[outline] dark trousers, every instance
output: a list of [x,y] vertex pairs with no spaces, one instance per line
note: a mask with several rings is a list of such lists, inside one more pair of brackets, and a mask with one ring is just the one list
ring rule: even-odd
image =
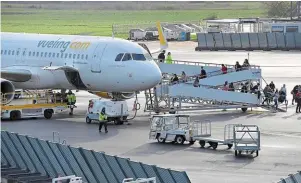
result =
[[299,113],[297,112],[301,113],[301,99],[297,99],[296,113]]
[[101,131],[102,127],[103,126],[104,126],[106,133],[108,131],[107,128],[107,122],[99,122],[99,131]]

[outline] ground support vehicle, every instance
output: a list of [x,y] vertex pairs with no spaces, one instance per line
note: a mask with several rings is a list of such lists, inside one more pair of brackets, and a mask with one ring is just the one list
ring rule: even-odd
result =
[[[229,124],[225,125],[224,130],[224,139],[220,139],[212,138],[211,136],[211,122],[205,122],[201,122],[201,126],[205,126],[208,130],[210,133],[204,133],[202,130],[201,133],[198,135],[193,137],[194,142],[195,141],[199,141],[200,146],[203,148],[205,147],[206,143],[207,143],[214,149],[215,149],[219,146],[217,145],[227,145],[229,149],[231,149],[233,145],[233,127],[237,124]],[[210,125],[208,125],[209,123]]]
[[115,125],[120,125],[127,121],[127,117],[129,116],[128,106],[126,101],[107,100],[105,99],[93,99],[89,101],[88,109],[86,115],[86,123],[90,123],[93,121],[99,121],[99,113],[101,112],[102,108],[105,108],[108,122],[109,122],[113,121]]
[[182,144],[186,141],[188,141],[191,145],[195,142],[192,137],[197,134],[197,130],[193,124],[190,120],[190,116],[188,115],[168,114],[164,114],[166,115],[154,115],[150,120],[151,126],[150,128],[149,139],[154,139],[158,141],[160,143],[165,143],[166,141],[170,141],[174,143],[181,144]]
[[[1,105],[1,119],[6,119],[15,120],[27,118],[34,118],[43,117],[47,119],[48,119],[52,118],[53,114],[64,111],[64,110],[68,109],[68,105],[60,100],[56,100],[56,98],[54,94],[49,95],[48,93],[44,92],[37,92],[33,94],[27,94],[23,93],[22,96],[19,97],[8,104],[4,105]],[[2,96],[2,99],[6,97]]]
[[233,127],[233,141],[235,153],[235,156],[237,156],[241,154],[243,152],[253,154],[255,151],[257,156],[259,155],[260,145],[260,131],[258,126],[256,125],[237,125]]

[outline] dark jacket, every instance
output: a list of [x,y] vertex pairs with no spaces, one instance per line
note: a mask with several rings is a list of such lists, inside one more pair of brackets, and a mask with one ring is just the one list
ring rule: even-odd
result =
[[161,60],[165,60],[165,54],[162,52],[158,55],[158,59]]

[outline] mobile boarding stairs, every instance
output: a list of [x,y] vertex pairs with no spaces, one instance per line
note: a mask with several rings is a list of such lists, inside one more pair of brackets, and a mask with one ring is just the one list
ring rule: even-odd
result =
[[[176,61],[172,64],[158,63],[159,66],[163,74],[163,79],[161,83],[154,88],[145,91],[146,103],[145,108],[145,112],[166,112],[175,113],[175,111],[206,110],[240,108],[245,112],[249,108],[260,107],[269,110],[275,110],[271,106],[261,105],[263,99],[263,94],[248,93],[240,92],[238,88],[244,83],[248,82],[250,88],[250,83],[254,85],[258,83],[262,86],[262,82],[261,69],[257,66],[250,66],[249,68],[236,72],[233,66],[227,65],[228,69],[227,75],[221,72],[221,64],[217,64],[182,61]],[[169,77],[173,74],[181,75],[182,71],[184,71],[188,77],[187,81],[174,84],[171,84]],[[193,84],[195,77],[199,75],[202,66],[207,72],[207,77],[199,80],[200,87],[194,87]],[[221,89],[226,80],[229,83],[233,83],[237,91],[225,91]],[[278,108],[278,111],[286,111],[286,109]]]

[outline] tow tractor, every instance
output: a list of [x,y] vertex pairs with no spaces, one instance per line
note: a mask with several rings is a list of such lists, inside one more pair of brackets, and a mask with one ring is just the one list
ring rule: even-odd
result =
[[16,120],[24,118],[32,118],[43,117],[47,119],[48,119],[52,118],[53,114],[64,111],[65,110],[69,107],[62,99],[58,99],[57,95],[47,92],[35,92],[33,93],[24,93],[16,99],[15,99],[10,102],[4,101],[7,97],[4,95],[13,95],[8,93],[4,94],[1,93],[1,119],[5,119]]
[[191,144],[195,144],[195,141],[199,141],[200,146],[204,148],[207,142],[214,150],[220,145],[227,145],[230,150],[234,144],[235,156],[244,152],[252,154],[256,152],[257,157],[260,149],[260,132],[258,126],[254,125],[230,124],[225,125],[224,130],[224,139],[211,138],[211,121],[207,120],[201,121],[195,121],[191,122],[189,115],[169,114],[164,115],[154,115],[150,120],[151,126],[150,128],[149,139],[156,139],[160,143],[165,143],[166,141],[170,141],[179,144],[183,144],[186,140]]

